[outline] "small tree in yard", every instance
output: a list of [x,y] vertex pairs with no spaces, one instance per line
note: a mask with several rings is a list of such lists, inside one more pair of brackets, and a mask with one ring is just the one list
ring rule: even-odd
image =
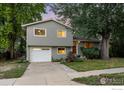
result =
[[72,62],[76,59],[75,55],[71,52],[69,52],[66,59],[67,62]]
[[92,36],[96,37],[100,36],[101,38],[101,58],[104,59],[109,59],[109,43],[112,33],[118,33],[118,28],[119,30],[120,26],[124,26],[124,4],[117,4],[111,3],[113,4],[105,3],[107,4],[102,4],[96,3],[98,4],[57,4],[51,5],[52,8],[55,13],[65,20],[69,20],[69,21],[75,32],[76,33],[83,34],[85,36]]
[[[0,26],[0,36],[2,36],[2,40],[0,40],[0,46],[2,45],[3,47],[8,48],[8,49],[10,53],[11,58],[15,58],[14,57],[15,44],[19,37],[20,38],[22,35],[22,30],[21,26],[22,24],[31,22],[35,21],[40,20],[42,19],[42,15],[41,15],[44,11],[44,4],[29,4],[13,3],[9,4],[5,3],[7,4],[0,4],[0,15],[2,15],[2,17],[0,17],[0,21],[1,20],[3,19],[4,25]],[[1,21],[0,24],[2,23]],[[2,28],[4,29],[1,29]]]

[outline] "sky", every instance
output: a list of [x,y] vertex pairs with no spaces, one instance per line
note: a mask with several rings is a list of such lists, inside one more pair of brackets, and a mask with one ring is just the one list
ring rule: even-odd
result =
[[[57,18],[57,14],[56,16],[53,11],[52,12],[50,7],[46,5],[46,13],[44,15],[43,13],[42,20],[55,19],[57,20],[58,18],[60,20],[62,18],[58,17]],[[69,19],[68,21],[64,22],[64,24],[69,25],[71,25],[69,23]]]
[[58,17],[49,9],[51,9],[48,5],[46,8],[46,12],[47,13],[43,14],[43,18],[42,16],[43,20],[52,19],[56,19]]
[[[53,11],[52,12],[50,6],[46,6],[46,12],[47,13],[43,14],[42,19],[43,21],[46,20],[52,19],[59,20],[62,18],[60,17],[59,17],[56,15],[55,14]],[[69,20],[65,20],[67,21],[63,23],[66,25],[69,25],[70,27],[70,23]]]

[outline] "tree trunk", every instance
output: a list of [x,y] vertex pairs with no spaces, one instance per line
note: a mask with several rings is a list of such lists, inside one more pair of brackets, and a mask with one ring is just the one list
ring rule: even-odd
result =
[[102,36],[101,49],[101,58],[106,60],[109,59],[109,46],[110,36],[106,37]]
[[15,46],[14,42],[15,44],[14,40],[12,43],[11,41],[10,52],[10,58],[13,59],[14,57],[14,44]]
[[14,52],[13,48],[11,48],[10,53],[10,58],[13,59],[14,57]]

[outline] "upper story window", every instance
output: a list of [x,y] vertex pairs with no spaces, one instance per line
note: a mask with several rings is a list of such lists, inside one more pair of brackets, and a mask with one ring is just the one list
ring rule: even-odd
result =
[[36,28],[34,31],[35,36],[42,37],[46,37],[46,31],[47,30],[43,29]]
[[58,30],[60,31],[57,31],[57,37],[61,38],[65,38],[66,36],[66,31],[62,30]]

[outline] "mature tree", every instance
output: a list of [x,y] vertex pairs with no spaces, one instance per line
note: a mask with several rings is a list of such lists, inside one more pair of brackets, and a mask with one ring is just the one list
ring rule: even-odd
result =
[[124,8],[124,4],[110,4],[108,3],[104,4],[100,4],[96,3],[98,4],[58,4],[50,5],[55,13],[60,17],[66,20],[70,20],[70,23],[72,27],[73,27],[75,32],[78,33],[76,32],[82,33],[86,36],[88,35],[92,36],[96,36],[96,37],[100,36],[102,40],[101,41],[101,55],[102,59],[109,59],[109,43],[112,33],[119,33],[117,32],[120,26],[120,25],[124,24]]
[[7,42],[6,31],[4,30],[5,26],[4,28],[5,23],[7,20],[6,16],[5,18],[5,12],[4,14],[5,9],[4,4],[0,4],[0,49],[8,46],[8,40]]
[[[6,33],[5,37],[6,36],[8,40],[9,45],[8,43],[9,50],[11,54],[11,58],[15,57],[14,56],[14,51],[15,43],[19,36],[20,38],[21,34],[21,30],[22,32],[21,24],[35,21],[43,19],[42,18],[41,14],[44,12],[44,4],[25,4],[14,3],[10,4],[0,4],[1,8],[0,9],[2,15],[2,13],[6,15],[2,16],[7,19],[6,20],[5,23],[3,27],[4,29],[0,31],[4,33],[4,34]],[[3,34],[2,35],[3,37]]]
[[119,27],[118,33],[113,33],[111,38],[110,45],[110,56],[115,57],[124,57],[124,24],[121,24],[123,25],[119,25],[123,27]]

